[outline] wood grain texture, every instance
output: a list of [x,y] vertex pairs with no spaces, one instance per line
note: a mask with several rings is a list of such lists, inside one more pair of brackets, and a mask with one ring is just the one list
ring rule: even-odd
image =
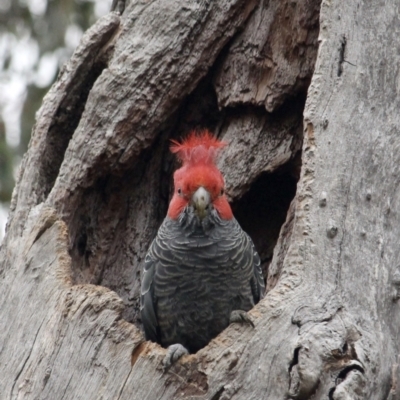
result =
[[317,49],[317,41],[319,29],[319,11],[321,0],[291,1],[275,1],[261,0],[258,7],[252,16],[244,31],[235,37],[227,53],[218,68],[214,81],[220,107],[234,106],[240,104],[251,104],[265,107],[267,111],[272,112],[282,105],[287,98],[295,95],[308,87],[313,72]]
[[[71,60],[43,102],[13,197],[13,209],[0,255],[0,394],[10,399],[207,399],[211,400],[268,399],[399,399],[399,323],[400,273],[397,240],[399,236],[400,178],[399,103],[398,4],[394,1],[360,2],[322,1],[317,59],[315,13],[291,31],[281,21],[290,9],[293,22],[317,3],[264,2],[252,13],[257,3],[236,0],[188,2],[157,0],[129,2],[121,17],[111,12],[87,32]],[[197,353],[185,357],[165,373],[161,366],[166,350],[143,339],[137,311],[141,261],[166,211],[170,193],[170,178],[176,165],[168,151],[169,140],[192,127],[212,126],[217,135],[230,142],[230,147],[220,160],[235,210],[244,222],[251,215],[250,228],[266,264],[277,239],[276,231],[288,211],[268,271],[268,294],[250,313],[256,328],[233,324]],[[260,49],[268,42],[271,49],[283,49],[282,39],[289,36],[288,51],[311,36],[310,47],[289,65],[277,57],[269,88],[279,88],[270,95],[247,100],[232,87],[255,89],[253,74],[232,72],[239,61],[249,70],[254,57],[248,52],[228,71],[220,68],[235,54],[240,36],[254,31],[254,18],[273,19],[253,39]],[[304,64],[309,77],[315,64],[303,118],[304,94],[292,81]],[[295,198],[293,182],[282,199],[270,201],[289,178],[296,182],[300,146],[302,164]],[[218,86],[225,70],[226,89]],[[265,227],[266,220],[278,222]]]
[[0,381],[0,390],[3,398],[70,398],[117,398],[120,388],[113,381],[129,374],[131,352],[142,340],[136,328],[120,319],[123,306],[121,299],[113,292],[103,287],[90,285],[73,286],[71,279],[71,259],[68,253],[68,236],[65,224],[58,219],[54,210],[40,204],[31,210],[22,238],[23,244],[14,259],[10,260],[14,266],[22,266],[13,274],[8,274],[2,281],[2,288],[0,300],[1,307],[14,322],[1,317],[2,345],[0,351],[3,366]]
[[[332,399],[387,399],[392,388],[392,367],[397,363],[398,345],[398,305],[393,301],[392,278],[396,268],[397,250],[391,244],[393,238],[398,236],[397,212],[399,196],[398,187],[398,137],[392,124],[397,124],[399,97],[396,88],[398,56],[391,48],[394,33],[389,27],[398,24],[395,2],[371,5],[359,2],[343,7],[337,2],[322,2],[319,55],[306,106],[302,172],[294,205],[295,214],[290,243],[280,270],[280,278],[270,296],[297,298],[297,308],[291,317],[298,328],[295,357],[291,370],[291,391],[296,398],[307,397],[314,393],[315,398],[325,398],[329,393]],[[381,37],[383,41],[364,41],[365,37]],[[282,262],[276,258],[272,264]]]
[[[261,108],[247,107],[236,109],[228,114],[227,121],[220,127],[220,136],[230,145],[222,152],[217,165],[225,172],[226,190],[230,200],[241,198],[249,189],[254,182],[264,173],[270,173],[275,171],[280,167],[288,163],[301,150],[302,140],[302,126],[304,103],[303,98],[298,98],[294,101],[286,103],[284,108],[273,114],[268,113]],[[248,157],[242,156],[248,153]]]

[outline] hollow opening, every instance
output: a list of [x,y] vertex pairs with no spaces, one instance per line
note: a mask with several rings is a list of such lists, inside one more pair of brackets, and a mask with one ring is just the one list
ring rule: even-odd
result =
[[252,239],[261,259],[263,269],[264,277],[266,277],[268,267],[272,259],[274,248],[280,232],[281,227],[286,219],[288,208],[296,192],[298,164],[292,160],[273,173],[262,173],[256,181],[251,186],[249,191],[239,200],[232,204],[232,208],[235,216],[244,231],[248,233]]
[[[70,227],[71,250],[74,279],[75,283],[91,283],[107,287],[116,292],[124,300],[125,308],[122,318],[142,329],[142,323],[140,313],[140,297],[141,271],[147,250],[166,214],[171,194],[172,175],[178,164],[169,150],[170,140],[173,136],[169,130],[162,133],[149,149],[142,154],[139,162],[124,171],[116,171],[111,175],[99,177],[94,185],[86,189],[85,204],[81,206]],[[235,216],[244,230],[251,236],[260,255],[265,277],[281,227],[285,220],[289,206],[296,192],[296,186],[299,174],[299,163],[300,153],[296,153],[289,161],[271,173],[264,172],[259,175],[240,199],[234,200],[231,204]]]
[[[141,271],[146,253],[166,214],[172,193],[172,176],[179,164],[169,150],[170,139],[180,139],[193,129],[208,129],[236,147],[235,136],[253,137],[255,146],[259,148],[257,156],[252,155],[246,147],[236,150],[239,157],[248,158],[249,164],[255,165],[248,179],[239,180],[231,204],[234,215],[243,229],[250,235],[261,258],[265,278],[281,228],[286,219],[290,204],[295,195],[301,161],[301,148],[303,129],[303,112],[306,98],[305,87],[296,87],[284,97],[283,104],[272,113],[267,112],[264,107],[245,104],[219,109],[213,78],[225,56],[224,50],[215,64],[188,97],[183,100],[179,108],[156,135],[157,139],[140,156],[134,165],[125,164],[111,170],[105,168],[97,171],[98,178],[93,185],[87,188],[81,198],[85,200],[77,209],[69,222],[73,277],[75,283],[90,283],[105,286],[116,292],[124,300],[125,308],[122,318],[141,327],[140,300]],[[233,163],[226,162],[224,166],[228,173],[238,167]],[[269,149],[277,154],[270,165],[266,165],[270,156]],[[265,163],[257,168],[257,160]],[[261,141],[264,147],[258,146]]]
[[73,281],[78,284],[90,283],[107,287],[116,292],[123,300],[126,307],[122,317],[132,323],[140,323],[139,313],[140,273],[145,254],[159,227],[166,214],[170,193],[170,181],[172,166],[172,156],[168,151],[169,142],[162,133],[153,145],[141,154],[140,160],[129,168],[122,171],[114,171],[107,176],[98,177],[93,186],[86,189],[83,197],[84,201],[74,215],[69,225],[70,241],[70,253],[73,260]]
[[141,323],[139,302],[141,271],[144,258],[152,240],[166,215],[172,192],[172,179],[174,171],[179,167],[179,163],[169,149],[172,139],[180,139],[192,130],[208,129],[214,132],[222,114],[218,109],[216,97],[209,74],[198,84],[196,89],[183,101],[181,106],[158,135],[154,143],[142,153],[138,162],[122,169],[110,171],[106,170],[98,171],[98,177],[94,184],[86,189],[82,197],[84,201],[76,211],[69,223],[70,241],[70,251],[73,261],[73,281],[78,284],[90,283],[107,287],[114,291],[123,299],[125,306],[123,318],[141,327]]
[[[80,205],[69,225],[71,244],[70,250],[73,261],[73,278],[75,283],[89,283],[105,286],[116,292],[123,299],[125,306],[124,319],[141,327],[140,299],[141,270],[147,250],[165,216],[172,193],[172,176],[179,164],[169,150],[170,139],[184,137],[191,129],[208,128],[218,135],[221,128],[233,112],[219,111],[210,78],[206,77],[185,101],[165,130],[159,134],[153,145],[143,152],[138,162],[123,170],[114,170],[107,175],[99,176],[94,185],[85,189],[84,204]],[[265,277],[281,227],[285,220],[290,203],[295,195],[300,166],[301,155],[296,146],[291,158],[273,172],[260,172],[251,184],[246,183],[241,192],[245,193],[238,199],[233,199],[231,204],[234,215],[242,227],[252,238],[261,258]],[[275,121],[273,136],[280,126],[287,131],[289,135],[302,135],[302,112],[306,97],[302,94],[295,101],[291,99],[281,107],[286,107],[287,119],[285,119],[285,108],[280,108],[275,114],[269,114],[265,111],[268,120]],[[246,106],[240,115],[245,115],[247,109],[252,116],[255,111]],[[258,109],[256,114],[258,118],[261,111]],[[293,109],[298,117],[293,118]],[[301,142],[301,137],[293,141]]]

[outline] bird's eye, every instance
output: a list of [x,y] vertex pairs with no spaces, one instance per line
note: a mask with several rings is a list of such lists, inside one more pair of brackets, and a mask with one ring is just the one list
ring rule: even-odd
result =
[[220,194],[221,196],[224,195],[224,188],[221,188]]
[[177,192],[180,196],[182,194],[182,190],[183,189],[179,188],[178,187]]

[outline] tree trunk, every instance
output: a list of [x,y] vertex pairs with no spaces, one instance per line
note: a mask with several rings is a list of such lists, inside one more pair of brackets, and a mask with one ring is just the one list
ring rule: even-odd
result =
[[[397,239],[400,235],[400,142],[396,128],[399,124],[399,6],[394,0],[374,2],[328,0],[282,1],[229,0],[207,1],[154,0],[129,2],[121,16],[114,11],[101,19],[90,29],[42,103],[14,193],[7,233],[0,252],[0,398],[21,399],[273,399],[400,399],[399,342],[400,271]],[[167,210],[175,162],[169,151],[169,141],[197,128],[208,128],[230,144],[219,160],[235,216],[253,239],[260,254],[267,279],[267,295],[251,312],[256,327],[231,325],[199,352],[185,357],[164,373],[162,366],[165,349],[143,339],[138,304],[141,262]]]

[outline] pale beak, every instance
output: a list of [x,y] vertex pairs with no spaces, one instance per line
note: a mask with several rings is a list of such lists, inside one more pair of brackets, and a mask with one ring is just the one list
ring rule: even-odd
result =
[[192,204],[198,216],[202,219],[208,214],[208,207],[211,201],[211,197],[209,192],[203,187],[199,187],[192,197]]

